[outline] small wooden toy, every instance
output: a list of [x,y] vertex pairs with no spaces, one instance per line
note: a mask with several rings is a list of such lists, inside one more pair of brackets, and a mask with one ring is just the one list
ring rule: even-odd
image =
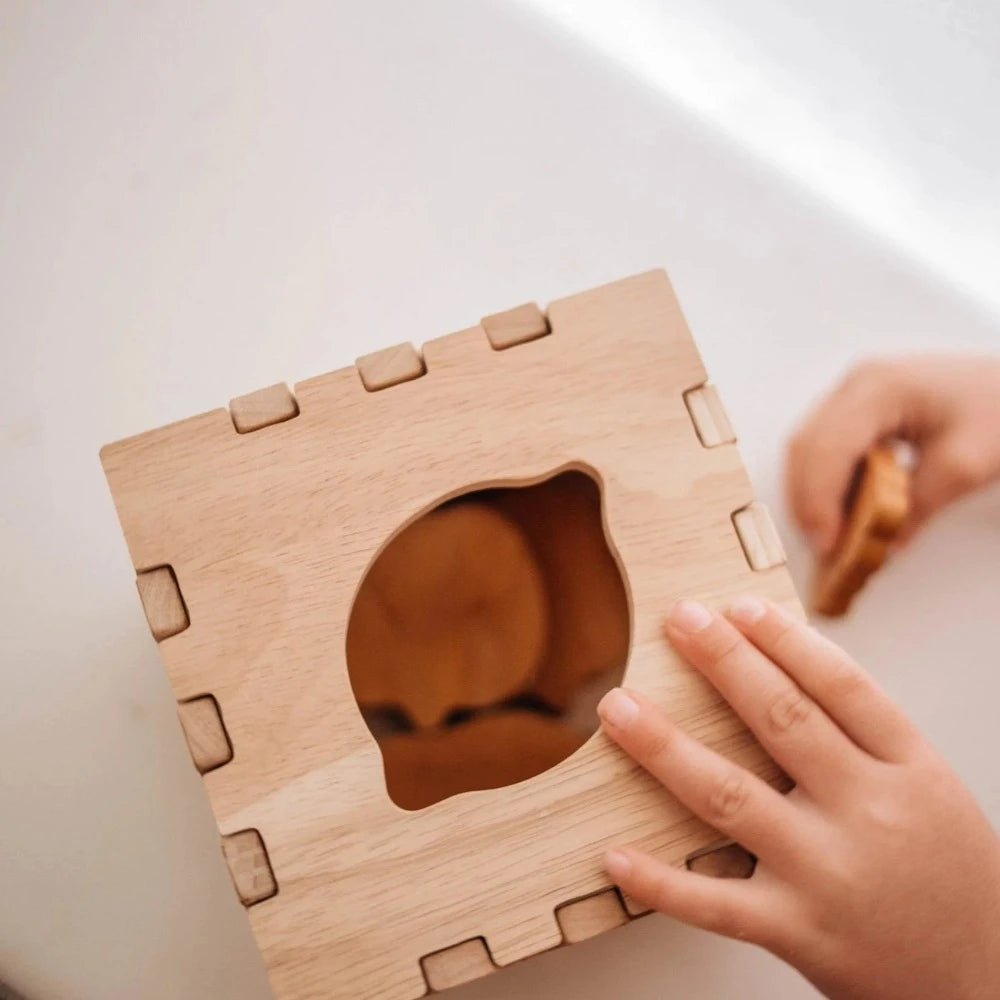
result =
[[524,688],[535,673],[548,633],[548,610],[539,567],[520,530],[512,521],[482,502],[452,504],[419,518],[395,537],[376,560],[359,588],[347,632],[347,660],[355,696],[362,707],[397,705],[419,726],[439,724],[452,709],[487,706]]
[[490,500],[522,528],[538,560],[547,591],[559,597],[550,601],[548,642],[539,663],[538,673],[530,690],[553,708],[564,710],[581,684],[595,675],[624,666],[628,651],[628,601],[621,574],[601,530],[601,503],[598,485],[582,472],[563,473],[529,489],[496,490]]
[[[782,789],[788,782],[717,693],[664,643],[661,624],[673,601],[686,596],[718,608],[751,591],[801,613],[773,525],[754,495],[716,390],[711,386],[665,273],[656,270],[551,303],[545,315],[533,304],[487,317],[474,327],[425,343],[421,352],[406,344],[367,356],[353,366],[288,387],[273,386],[214,411],[107,446],[101,456],[137,576],[144,609],[177,698],[179,715],[221,831],[223,851],[279,1000],[408,1000],[626,923],[641,911],[609,884],[601,858],[611,845],[636,844],[679,866],[721,841],[598,731],[585,740],[552,737],[548,770],[515,784],[452,795],[425,808],[403,809],[390,798],[380,748],[363,718],[349,675],[347,640],[354,608],[377,559],[418,520],[468,494],[534,486],[571,470],[590,476],[600,497],[606,540],[622,578],[629,631],[624,682],[666,707],[677,725]],[[537,720],[491,721],[493,708],[458,735],[405,735],[428,745],[471,739],[469,729],[496,725],[498,753],[517,753],[516,726],[538,727]],[[429,720],[468,695],[436,692],[416,709],[412,684],[398,701]],[[503,639],[511,673],[530,673],[532,641]],[[606,652],[584,651],[596,663],[623,645],[620,635],[600,638]],[[572,552],[562,551],[549,557],[567,565]],[[510,781],[523,773],[506,758]]]
[[380,741],[389,795],[395,803],[405,809],[420,809],[461,792],[512,785],[541,773],[566,759],[583,744],[584,738],[560,721],[524,710],[494,711],[450,728],[394,735]]
[[818,565],[814,582],[812,603],[815,611],[826,616],[841,616],[847,612],[855,596],[872,574],[883,565],[900,530],[910,513],[909,473],[897,460],[893,450],[887,446],[878,446],[870,451],[858,468],[845,501],[846,522],[834,552]]

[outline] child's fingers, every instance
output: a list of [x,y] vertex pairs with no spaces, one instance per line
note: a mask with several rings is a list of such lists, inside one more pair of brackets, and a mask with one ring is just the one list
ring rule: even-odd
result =
[[730,610],[730,617],[753,644],[803,688],[856,745],[878,758],[889,761],[905,760],[924,743],[922,736],[906,715],[877,685],[871,677],[835,644],[778,606],[754,597],[746,597],[736,602]]
[[667,865],[644,852],[633,848],[623,848],[610,851],[605,859],[605,867],[613,881],[628,895],[645,906],[703,929],[734,938],[773,946],[778,915],[770,899],[749,880],[717,879]]
[[809,416],[789,444],[786,462],[786,488],[789,504],[797,520],[818,553],[831,551],[841,529],[843,518],[843,499],[848,490],[854,468],[871,446],[896,428],[899,418],[898,389],[881,364],[870,362],[853,369],[837,388]]
[[808,837],[805,819],[786,798],[755,776],[701,744],[672,723],[661,709],[640,694],[613,688],[602,700],[598,708],[605,732],[693,812],[710,825],[740,843],[777,870],[799,868],[806,863],[803,846]]
[[666,630],[672,645],[711,682],[751,729],[771,755],[793,779],[817,799],[854,781],[863,763],[863,757],[825,713],[794,682],[722,615],[716,614],[696,602],[682,601],[671,611]]

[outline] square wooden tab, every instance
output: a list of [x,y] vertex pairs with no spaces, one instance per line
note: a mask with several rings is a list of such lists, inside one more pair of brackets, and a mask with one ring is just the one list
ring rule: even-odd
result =
[[411,343],[403,343],[358,358],[356,364],[362,382],[366,390],[374,392],[392,387],[401,383],[419,378],[425,372],[424,361]]
[[195,767],[203,774],[227,763],[232,759],[233,753],[218,704],[214,697],[207,695],[177,704],[178,715]]
[[494,350],[503,350],[542,337],[549,333],[549,326],[545,316],[535,303],[527,303],[509,310],[485,317],[481,323]]
[[753,570],[760,571],[771,569],[785,564],[786,560],[784,549],[769,512],[763,504],[756,501],[733,513],[733,523],[744,550],[748,563]]
[[222,850],[238,895],[244,907],[251,907],[275,896],[278,889],[260,833],[254,829],[247,829],[222,838]]
[[188,615],[173,569],[168,566],[161,566],[154,569],[139,573],[136,579],[137,586],[144,611],[152,634],[158,642],[184,631],[189,625]]
[[691,390],[685,394],[685,401],[698,436],[705,447],[716,447],[723,444],[735,442],[736,438],[717,389],[714,385],[704,385]]
[[271,425],[289,420],[299,413],[295,398],[284,383],[279,383],[230,400],[230,411],[234,426],[239,433],[250,433]]
[[577,943],[588,939],[606,931],[628,923],[629,918],[617,890],[612,888],[583,899],[565,904],[556,911],[556,917],[562,931],[564,940],[568,944]]
[[493,962],[483,938],[476,938],[424,957],[421,962],[429,989],[433,991],[440,991],[461,985],[494,972],[497,967]]

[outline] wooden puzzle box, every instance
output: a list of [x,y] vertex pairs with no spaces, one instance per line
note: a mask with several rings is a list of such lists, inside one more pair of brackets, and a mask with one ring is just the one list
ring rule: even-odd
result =
[[407,344],[379,351],[342,370],[235,398],[229,406],[106,446],[101,457],[135,570],[143,606],[178,702],[180,721],[220,829],[223,852],[279,1000],[409,1000],[623,924],[639,914],[610,884],[600,862],[614,844],[640,845],[676,865],[707,857],[723,842],[603,737],[581,691],[596,693],[621,680],[658,701],[693,735],[776,785],[786,780],[719,696],[669,649],[660,632],[665,611],[681,595],[718,607],[749,591],[798,608],[775,528],[754,495],[718,394],[708,379],[667,276],[656,270],[536,307],[524,305],[415,348]]

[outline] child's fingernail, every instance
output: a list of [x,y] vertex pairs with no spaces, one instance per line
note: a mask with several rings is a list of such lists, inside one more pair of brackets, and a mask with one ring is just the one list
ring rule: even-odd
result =
[[621,689],[617,688],[608,692],[602,699],[598,706],[598,713],[603,720],[613,727],[622,729],[627,727],[637,716],[639,712],[639,704]]
[[737,599],[731,606],[729,610],[729,615],[731,619],[740,624],[751,625],[760,620],[766,612],[766,606],[759,598],[748,596],[744,596]]
[[712,614],[706,607],[699,603],[688,600],[681,600],[671,609],[668,619],[670,625],[683,632],[690,633],[695,633],[702,630],[708,626],[712,619]]
[[618,881],[627,878],[632,869],[632,863],[629,857],[621,851],[615,850],[611,850],[605,857],[604,864],[607,872],[613,880]]

